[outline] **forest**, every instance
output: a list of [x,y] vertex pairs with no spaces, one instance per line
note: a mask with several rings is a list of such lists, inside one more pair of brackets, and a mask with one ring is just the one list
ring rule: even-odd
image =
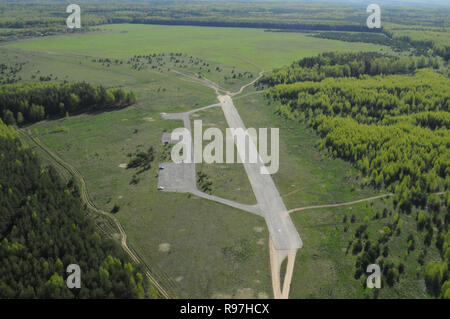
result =
[[395,52],[408,51],[417,56],[425,55],[426,56],[440,56],[447,62],[450,58],[450,40],[447,29],[431,28],[431,29],[423,27],[415,27],[414,30],[408,30],[404,31],[395,29],[383,28],[381,33],[355,32],[335,32],[325,31],[312,34],[313,37],[352,42],[362,42],[390,46]]
[[102,86],[95,86],[84,82],[66,83],[47,82],[43,83],[31,82],[29,83],[12,84],[0,86],[0,115],[4,122],[9,125],[19,125],[32,123],[49,118],[55,118],[85,112],[98,112],[107,109],[124,107],[135,103],[136,98],[134,92],[131,91],[127,92],[121,89],[107,89]]
[[319,32],[312,35],[314,37],[327,39],[344,41],[349,42],[358,42],[371,43],[381,45],[390,46],[396,51],[409,50],[412,46],[410,42],[400,38],[394,38],[386,32],[380,33],[370,33],[339,32],[335,32],[326,31],[322,32]]
[[417,55],[425,55],[432,51],[434,55],[441,56],[446,61],[450,61],[450,32],[448,27],[424,27],[415,26],[410,29],[407,29],[403,26],[399,27],[395,26],[390,29],[384,29],[383,33],[390,38],[397,42],[407,43],[414,48],[414,53]]
[[429,57],[405,57],[401,58],[375,52],[342,53],[334,52],[327,52],[314,57],[304,58],[291,64],[291,65],[272,72],[264,76],[258,83],[271,86],[278,84],[287,84],[302,81],[321,81],[328,77],[338,78],[343,77],[360,77],[364,75],[397,74],[404,74],[411,73],[420,68],[432,67],[435,69],[439,69],[439,63],[437,58]]
[[[117,243],[111,239],[105,239],[100,236],[92,219],[88,217],[86,209],[82,204],[77,187],[72,183],[65,184],[53,167],[43,167],[36,154],[22,144],[14,128],[6,125],[0,120],[0,212],[0,288],[0,298],[140,298],[149,297],[149,284],[140,267],[133,265]],[[68,289],[66,285],[66,267],[71,264],[78,264],[81,270],[81,288]]]
[[[425,244],[429,246],[434,239],[442,257],[442,262],[433,261],[425,266],[425,283],[432,294],[450,297],[449,282],[450,235],[448,228],[450,221],[450,134],[449,126],[450,115],[450,79],[432,69],[432,61],[422,58],[397,59],[365,53],[352,54],[328,53],[312,58],[305,58],[293,63],[290,67],[270,73],[260,80],[260,85],[272,86],[266,97],[276,105],[276,112],[281,116],[305,123],[315,130],[321,138],[319,146],[332,156],[349,161],[361,172],[363,184],[394,193],[393,205],[400,214],[417,213],[418,230],[425,232]],[[365,266],[380,256],[381,252],[374,246],[364,249],[361,240],[357,240],[353,249],[358,255],[355,278],[359,278]],[[380,244],[387,242],[391,233],[396,232],[397,225],[395,221],[386,226],[385,236],[379,238]],[[391,265],[386,270],[391,286],[398,275],[398,269]],[[347,72],[335,72],[346,66]],[[356,239],[364,234],[363,228]],[[301,70],[297,75],[292,70]]]
[[[162,2],[156,1],[150,2],[142,0],[128,1],[93,1],[81,0],[77,2],[86,14],[86,24],[91,26],[108,23],[143,23],[152,19],[162,21],[211,22],[237,23],[242,22],[252,24],[302,25],[335,26],[364,26],[367,18],[366,6],[349,2],[345,5],[339,3],[302,1],[281,3],[277,1],[170,1]],[[49,26],[56,25],[62,19],[66,17],[65,8],[68,4],[57,1],[48,0],[39,2],[25,1],[16,1],[0,5],[0,26],[4,28],[22,28],[32,26]],[[385,10],[383,19],[387,22],[407,25],[418,19],[423,27],[435,26],[445,26],[445,22],[448,12],[447,8],[426,7],[416,8],[397,6],[384,6]],[[6,6],[9,6],[10,15],[6,16]],[[44,16],[38,16],[32,12],[38,12]],[[24,19],[18,19],[19,13]]]
[[400,206],[409,209],[412,199],[416,205],[426,205],[424,193],[444,191],[450,187],[450,134],[447,125],[450,102],[449,79],[430,70],[420,70],[413,76],[380,76],[361,79],[348,78],[342,79],[328,78],[320,82],[312,82],[308,81],[276,86],[269,93],[271,98],[279,102],[278,112],[285,116],[305,121],[315,129],[323,138],[322,147],[328,149],[333,155],[354,162],[367,177],[368,182],[403,195]]

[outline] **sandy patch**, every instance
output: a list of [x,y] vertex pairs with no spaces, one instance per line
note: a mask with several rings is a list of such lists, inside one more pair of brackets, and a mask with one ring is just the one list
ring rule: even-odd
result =
[[269,297],[267,293],[263,292],[259,292],[258,295],[258,299],[268,299]]
[[265,242],[263,238],[262,238],[258,240],[257,243],[259,245],[264,245],[264,241]]
[[119,194],[118,199],[122,199],[123,197],[124,196],[120,195]]
[[263,231],[263,227],[254,227],[253,229],[254,231],[259,233]]
[[211,298],[214,299],[231,299],[231,295],[222,293],[214,293]]
[[175,278],[175,281],[179,282],[183,280],[185,278],[182,276],[178,276],[180,277]]
[[150,122],[154,122],[155,120],[151,117],[147,117],[145,118],[144,119],[144,120]]
[[117,233],[113,233],[115,234],[112,234],[112,238],[118,240],[122,239],[121,238],[121,234]]
[[239,288],[235,294],[234,298],[239,299],[253,299],[254,297],[254,290],[251,288]]
[[170,244],[168,243],[163,243],[159,245],[159,251],[164,252],[169,252],[170,250]]
[[121,163],[123,164],[119,164],[118,167],[123,168],[127,168],[127,163]]

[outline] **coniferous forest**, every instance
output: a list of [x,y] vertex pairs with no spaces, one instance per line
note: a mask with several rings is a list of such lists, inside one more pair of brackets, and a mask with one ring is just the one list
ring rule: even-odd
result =
[[[43,167],[37,156],[23,145],[13,127],[5,125],[0,119],[0,210],[0,287],[0,298],[143,298],[147,295],[148,285],[147,279],[129,260],[116,242],[101,237],[97,231],[94,223],[87,213],[81,202],[77,188],[72,185],[65,185],[53,167]],[[66,267],[71,264],[78,264],[81,270],[81,288],[68,289],[66,285]]]

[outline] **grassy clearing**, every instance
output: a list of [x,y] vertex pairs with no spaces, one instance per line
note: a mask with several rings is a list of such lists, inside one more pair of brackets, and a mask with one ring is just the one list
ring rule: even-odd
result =
[[[224,198],[232,200],[237,202],[251,205],[256,204],[256,200],[246,173],[243,164],[237,163],[230,164],[224,163],[214,163],[212,164],[202,163],[196,165],[197,172],[202,172],[206,174],[212,182],[212,194]],[[223,113],[220,107],[217,107],[197,112],[191,115],[192,128],[195,120],[202,120],[203,128],[203,132],[211,127],[220,129],[225,140],[227,124]],[[208,143],[211,141],[203,141],[203,150]],[[236,146],[235,148],[235,154],[237,154]],[[224,157],[225,155],[225,144],[224,147]]]
[[378,50],[381,46],[359,43],[349,44],[345,42],[313,38],[301,33],[286,33],[266,32],[262,29],[234,28],[214,28],[202,27],[122,24],[118,25],[106,25],[101,27],[102,29],[116,32],[52,37],[44,39],[22,41],[9,45],[16,48],[49,52],[59,52],[69,54],[77,54],[101,57],[122,58],[127,58],[136,54],[141,54],[171,52],[181,52],[200,57],[207,60],[222,64],[240,67],[254,71],[263,68],[267,70],[289,64],[294,60],[307,56],[315,55],[321,52],[334,50],[345,51]]

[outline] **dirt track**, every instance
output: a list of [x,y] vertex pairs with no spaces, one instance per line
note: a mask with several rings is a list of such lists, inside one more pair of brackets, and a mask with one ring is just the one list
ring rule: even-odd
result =
[[[90,198],[85,180],[84,178],[78,170],[63,160],[40,142],[37,138],[33,137],[27,130],[19,130],[19,134],[26,135],[30,139],[44,152],[54,161],[70,173],[74,178],[78,179],[81,185],[81,198],[90,210],[107,217],[108,219],[112,220],[119,231],[121,238],[121,246],[130,257],[136,264],[144,264],[141,260],[127,245],[127,235],[119,221],[115,217],[108,213],[97,208]],[[150,281],[164,298],[170,299],[170,297],[166,290],[162,287],[150,273],[146,266],[146,275]]]
[[288,214],[299,211],[307,210],[312,209],[326,208],[344,206],[351,205],[359,203],[378,199],[386,197],[392,196],[395,194],[389,193],[381,195],[380,195],[362,199],[348,202],[329,204],[317,205],[313,206],[309,206],[297,208],[292,209],[287,211]]

